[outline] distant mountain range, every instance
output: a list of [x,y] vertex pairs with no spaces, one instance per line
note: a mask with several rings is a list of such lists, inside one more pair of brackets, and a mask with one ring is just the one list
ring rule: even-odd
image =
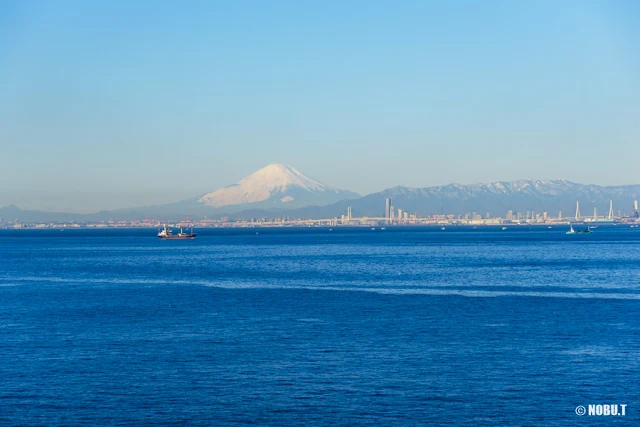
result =
[[467,185],[453,184],[425,188],[395,187],[361,197],[353,192],[332,188],[306,176],[293,167],[279,164],[271,164],[230,186],[193,198],[168,204],[100,212],[93,214],[72,214],[22,210],[12,205],[0,209],[0,217],[7,221],[19,220],[23,222],[132,220],[148,218],[156,218],[160,220],[178,220],[188,217],[193,219],[229,217],[236,218],[286,217],[293,218],[334,218],[346,213],[348,206],[352,207],[353,216],[384,217],[385,199],[390,197],[395,208],[413,214],[424,216],[441,213],[452,214],[478,213],[484,216],[488,211],[493,216],[505,216],[508,209],[517,212],[548,212],[550,216],[557,216],[560,210],[565,217],[574,217],[576,201],[580,202],[582,217],[592,216],[595,206],[600,216],[608,212],[609,200],[613,200],[615,215],[619,211],[630,215],[634,201],[640,199],[640,185],[610,186],[586,185],[563,180],[524,180]]
[[[608,214],[609,200],[613,201],[614,213],[631,213],[634,200],[640,199],[640,185],[610,186],[586,185],[563,180],[519,180],[517,181],[467,185],[453,184],[422,188],[414,188],[398,186],[351,201],[342,201],[332,205],[315,210],[317,216],[326,217],[334,213],[343,214],[350,205],[354,217],[367,216],[384,216],[385,198],[391,198],[393,206],[406,212],[423,216],[442,213],[449,214],[463,214],[476,212],[484,217],[488,211],[493,216],[505,216],[508,210],[523,213],[529,211],[537,213],[548,212],[549,216],[557,216],[560,210],[566,218],[575,216],[576,201],[580,201],[580,209],[582,217],[593,216],[593,207],[597,208],[598,215]],[[302,209],[295,212],[302,217],[312,216],[312,211]]]

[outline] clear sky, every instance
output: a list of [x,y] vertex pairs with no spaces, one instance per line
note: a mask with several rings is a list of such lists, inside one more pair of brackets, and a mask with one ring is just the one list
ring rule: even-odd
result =
[[14,203],[23,208],[83,211],[168,202],[214,190],[234,182],[269,163],[287,163],[321,182],[365,194],[397,185],[422,186],[529,178],[544,179],[563,178],[578,182],[610,185],[640,183],[640,1],[634,1],[288,1],[82,1],[6,0],[0,2],[0,205]]

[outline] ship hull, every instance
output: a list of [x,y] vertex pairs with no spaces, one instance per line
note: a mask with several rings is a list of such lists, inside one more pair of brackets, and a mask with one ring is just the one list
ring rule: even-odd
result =
[[195,239],[196,235],[197,234],[192,234],[190,235],[185,235],[181,236],[177,235],[163,236],[157,236],[162,240],[190,240]]

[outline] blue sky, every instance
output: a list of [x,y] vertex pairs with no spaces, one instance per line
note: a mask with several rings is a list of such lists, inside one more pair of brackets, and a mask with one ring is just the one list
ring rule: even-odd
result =
[[422,186],[531,178],[544,179],[563,178],[579,182],[609,185],[639,183],[640,133],[640,1],[437,2],[357,1],[243,1],[231,2],[19,1],[0,1],[0,205],[14,203],[23,208],[84,211],[172,201],[206,192],[234,182],[269,163],[288,163],[321,182],[364,194],[397,185]]

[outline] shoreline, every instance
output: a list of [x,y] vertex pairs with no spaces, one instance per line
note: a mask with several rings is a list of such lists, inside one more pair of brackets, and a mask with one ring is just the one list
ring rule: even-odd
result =
[[[394,229],[407,228],[436,228],[449,227],[456,228],[460,227],[473,228],[503,228],[544,227],[548,228],[563,227],[571,225],[598,227],[636,226],[640,224],[640,220],[632,219],[629,221],[604,222],[582,221],[571,221],[536,223],[512,223],[508,222],[493,224],[451,223],[444,222],[440,223],[390,224],[307,224],[302,220],[300,224],[257,223],[249,224],[238,224],[228,223],[213,225],[203,225],[179,223],[167,223],[167,226],[175,228],[184,227],[196,229],[242,229],[265,228],[306,228],[331,229],[336,228],[373,229],[380,230],[390,228]],[[165,224],[151,225],[107,225],[99,224],[95,225],[39,224],[38,225],[10,226],[4,227],[0,226],[0,230],[58,230],[62,231],[69,230],[94,230],[117,229],[141,229],[156,230]]]

